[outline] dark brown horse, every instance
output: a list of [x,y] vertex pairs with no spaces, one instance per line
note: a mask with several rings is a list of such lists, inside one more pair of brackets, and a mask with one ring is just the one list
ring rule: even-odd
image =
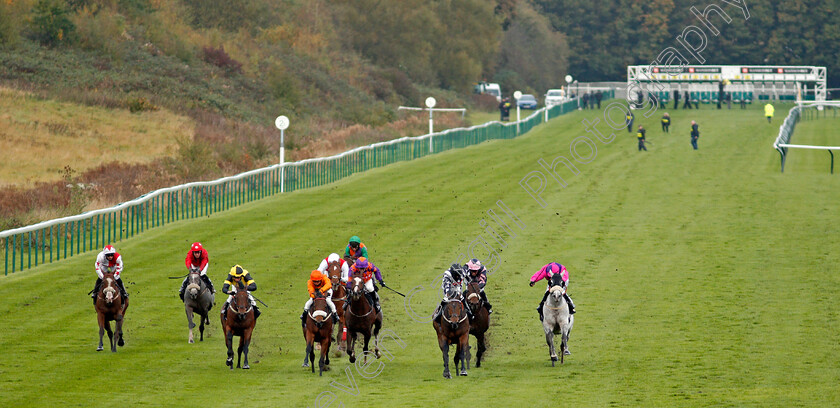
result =
[[448,356],[450,345],[456,344],[456,353],[454,359],[456,370],[460,360],[461,366],[460,371],[458,375],[467,376],[467,371],[465,361],[468,353],[470,324],[468,320],[466,308],[460,300],[450,300],[443,308],[440,324],[437,320],[433,320],[433,325],[437,333],[439,346],[443,354],[444,368],[443,376],[447,379],[451,379]]
[[[128,299],[123,298],[117,285],[115,277],[113,273],[103,273],[102,283],[96,299],[95,306],[99,327],[99,343],[97,351],[103,351],[103,334],[107,330],[108,335],[112,352],[116,352],[117,345],[124,346],[123,332],[122,328],[124,316],[128,306]],[[111,321],[115,321],[115,332],[111,330]]]
[[336,340],[338,344],[337,347],[337,355],[340,355],[340,350],[346,349],[345,328],[344,305],[347,300],[348,291],[345,285],[341,280],[341,267],[340,261],[336,261],[329,264],[327,270],[329,278],[331,282],[333,292],[332,296],[332,300],[336,307],[337,313],[339,317],[339,321]]
[[[468,284],[465,296],[466,302],[473,316],[470,322],[470,329],[469,334],[475,336],[477,343],[476,367],[480,367],[482,356],[486,349],[485,338],[485,334],[489,327],[489,314],[481,299],[481,289],[478,283],[472,283]],[[470,355],[468,350],[467,355],[467,367],[469,370]]]
[[364,281],[360,275],[356,273],[351,280],[352,284],[348,298],[348,307],[346,311],[345,318],[346,325],[349,337],[349,343],[347,349],[350,363],[355,363],[356,359],[354,348],[358,333],[364,335],[364,345],[363,350],[366,363],[370,338],[374,338],[374,351],[376,358],[382,357],[378,347],[378,334],[381,328],[383,316],[381,312],[377,312],[364,293]]
[[255,314],[245,287],[240,283],[239,288],[233,296],[233,300],[228,307],[226,314],[222,316],[221,323],[224,330],[225,338],[227,349],[227,356],[226,364],[233,370],[233,352],[232,348],[233,336],[240,336],[237,361],[237,368],[240,368],[240,364],[243,352],[245,356],[243,369],[249,369],[248,356],[248,351],[253,331],[256,323]]
[[325,371],[329,371],[329,350],[332,339],[333,323],[331,310],[326,301],[322,293],[316,291],[316,296],[309,310],[305,326],[303,332],[306,343],[306,352],[304,362],[304,367],[311,365],[311,369],[314,374],[314,346],[316,342],[320,345],[319,376]]

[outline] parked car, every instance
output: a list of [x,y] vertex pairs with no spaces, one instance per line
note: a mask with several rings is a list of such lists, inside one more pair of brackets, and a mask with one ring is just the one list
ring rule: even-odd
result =
[[566,94],[563,89],[551,89],[546,92],[545,98],[545,106],[550,107],[561,104],[567,100]]
[[502,100],[500,87],[498,83],[494,83],[480,82],[474,86],[474,93],[481,94],[489,94],[495,96],[498,103]]
[[536,99],[533,95],[529,94],[524,94],[517,100],[517,104],[519,108],[524,109],[537,109],[538,103]]

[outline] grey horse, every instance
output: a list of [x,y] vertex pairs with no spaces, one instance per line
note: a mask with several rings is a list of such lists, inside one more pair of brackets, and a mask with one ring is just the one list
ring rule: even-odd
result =
[[574,321],[574,316],[569,313],[569,308],[564,296],[566,289],[561,280],[559,279],[560,275],[556,274],[557,279],[552,279],[549,291],[549,295],[543,307],[543,326],[553,367],[558,358],[555,350],[554,335],[561,334],[561,352],[560,361],[563,365],[563,356],[571,354],[568,349],[568,343],[569,337]]
[[203,341],[205,323],[209,325],[209,321],[208,314],[215,302],[214,295],[202,280],[198,271],[191,271],[188,280],[188,284],[185,291],[184,302],[185,310],[188,321],[189,331],[188,343],[194,343],[194,338],[193,329],[195,326],[193,319],[193,313],[200,315],[200,341]]

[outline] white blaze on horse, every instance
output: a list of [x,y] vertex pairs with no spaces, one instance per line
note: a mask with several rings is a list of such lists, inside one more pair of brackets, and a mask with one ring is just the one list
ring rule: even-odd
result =
[[555,349],[554,336],[558,334],[561,335],[561,346],[560,361],[562,365],[564,361],[563,356],[571,354],[568,349],[568,344],[569,336],[573,326],[574,320],[574,316],[570,314],[569,307],[564,298],[566,290],[560,274],[555,274],[551,278],[548,298],[543,306],[543,326],[550,355],[553,367],[558,359]]

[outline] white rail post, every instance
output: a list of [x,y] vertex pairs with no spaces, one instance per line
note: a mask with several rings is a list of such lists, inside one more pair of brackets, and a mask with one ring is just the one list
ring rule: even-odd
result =
[[424,101],[429,110],[429,151],[431,153],[433,153],[433,132],[434,134],[433,125],[433,109],[436,104],[436,101],[434,97],[429,97]]
[[282,115],[276,118],[275,123],[276,127],[281,131],[280,150],[279,154],[280,174],[280,192],[283,194],[284,190],[284,130],[289,127],[290,122],[286,116]]

